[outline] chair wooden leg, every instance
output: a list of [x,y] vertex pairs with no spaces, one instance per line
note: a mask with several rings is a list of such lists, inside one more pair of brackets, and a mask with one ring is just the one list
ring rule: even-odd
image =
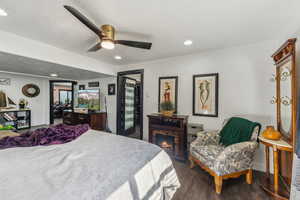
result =
[[247,184],[252,184],[253,182],[253,173],[252,169],[249,169],[249,170],[246,175],[246,180]]
[[190,163],[190,167],[191,169],[195,167],[195,163],[191,157],[189,159]]
[[214,176],[215,185],[215,189],[217,194],[220,194],[222,190],[222,184],[223,180],[221,176]]

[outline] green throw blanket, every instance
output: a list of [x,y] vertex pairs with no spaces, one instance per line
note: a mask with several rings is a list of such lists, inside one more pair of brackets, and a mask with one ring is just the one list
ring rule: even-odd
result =
[[259,126],[259,132],[261,128],[261,124],[257,123],[258,122],[253,122],[246,119],[236,117],[232,117],[226,124],[223,128],[220,133],[221,138],[220,139],[220,144],[227,146],[238,143],[248,141],[250,141],[253,131],[256,126]]

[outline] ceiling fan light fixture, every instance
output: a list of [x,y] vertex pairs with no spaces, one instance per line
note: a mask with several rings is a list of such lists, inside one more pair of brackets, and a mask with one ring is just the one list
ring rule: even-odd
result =
[[84,25],[97,35],[100,41],[99,43],[98,43],[88,50],[89,52],[93,52],[97,51],[101,49],[106,49],[111,50],[115,48],[115,45],[122,45],[135,48],[151,50],[152,43],[148,42],[135,41],[127,40],[115,40],[115,33],[116,33],[115,29],[112,25],[108,24],[103,24],[100,28],[98,27],[85,16],[76,9],[73,7],[68,5],[64,5],[64,8],[69,12],[76,18]]
[[102,40],[101,42],[101,46],[102,48],[111,50],[115,48],[115,45],[113,41],[109,40]]

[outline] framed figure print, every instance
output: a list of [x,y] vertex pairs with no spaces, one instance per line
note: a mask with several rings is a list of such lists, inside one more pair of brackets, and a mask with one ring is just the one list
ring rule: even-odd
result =
[[79,90],[85,90],[85,85],[79,85]]
[[178,84],[178,77],[176,76],[171,76],[169,77],[159,77],[159,88],[158,111],[160,112],[161,103],[166,102],[170,102],[173,106],[175,109],[174,108],[174,113],[177,113],[177,102]]
[[218,73],[214,73],[212,74],[208,74],[194,75],[193,78],[193,115],[211,117],[218,117]]
[[115,84],[108,84],[108,95],[115,95]]
[[0,90],[0,108],[6,108],[8,106],[7,97],[5,92]]

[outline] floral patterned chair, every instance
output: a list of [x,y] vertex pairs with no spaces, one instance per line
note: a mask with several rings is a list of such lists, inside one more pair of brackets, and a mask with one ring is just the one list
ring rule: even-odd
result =
[[[260,126],[256,126],[253,130],[251,140],[249,141],[237,143],[226,147],[218,143],[220,139],[219,131],[210,131],[208,132],[204,131],[197,133],[197,139],[191,143],[190,150],[189,159],[191,164],[190,166],[192,169],[195,165],[195,163],[214,177],[216,193],[220,194],[222,189],[222,183],[224,179],[233,178],[246,174],[246,181],[248,184],[252,184],[252,171],[254,156],[254,154],[258,146],[257,138],[260,130]],[[228,120],[227,120],[222,124],[225,125]]]

